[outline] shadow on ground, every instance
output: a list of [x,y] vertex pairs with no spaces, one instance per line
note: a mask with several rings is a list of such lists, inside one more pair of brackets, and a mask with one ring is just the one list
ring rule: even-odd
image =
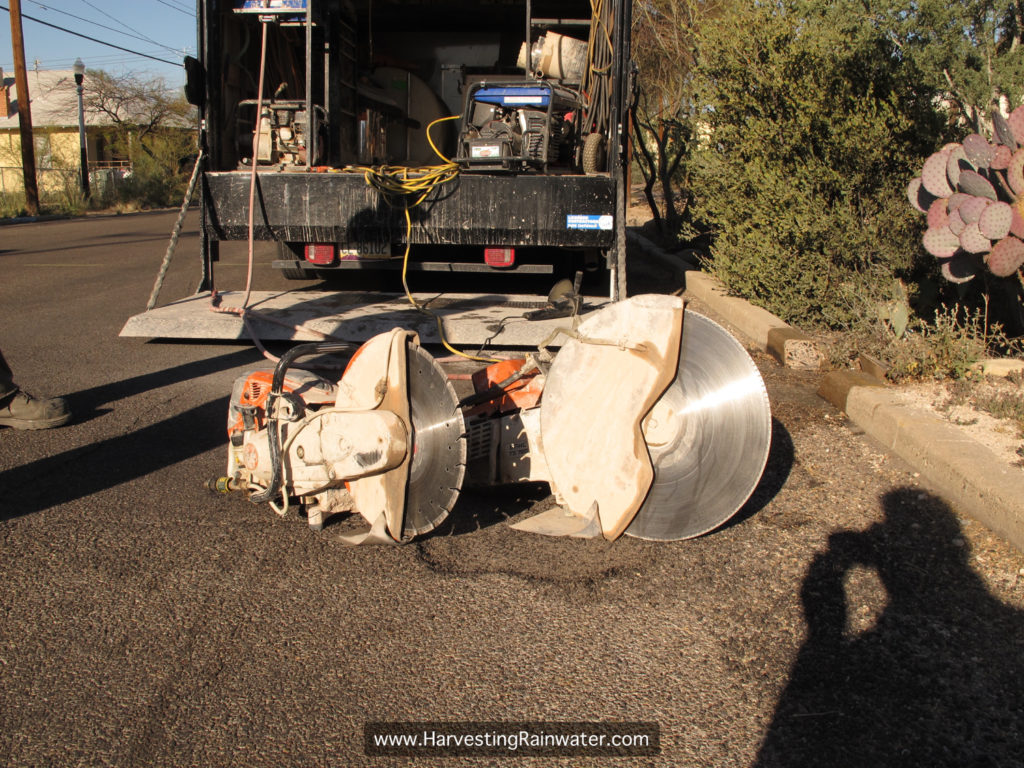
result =
[[158,388],[187,381],[246,364],[255,364],[265,359],[253,348],[244,348],[208,359],[204,359],[106,384],[77,392],[71,393],[66,396],[73,413],[75,424],[87,421],[97,415],[101,406]]
[[[5,491],[0,498],[0,520],[8,520],[79,499],[153,472],[224,444],[225,401],[217,399],[145,427],[69,450],[0,472],[0,487]],[[100,406],[154,389],[218,372],[259,359],[259,355],[250,348],[228,354],[126,379],[68,395],[76,423],[90,420],[99,412]]]
[[[813,766],[1020,766],[1024,746],[1024,613],[995,599],[968,565],[969,552],[956,518],[942,500],[916,489],[902,488],[887,493],[881,500],[886,519],[862,532],[843,531],[830,536],[827,551],[813,559],[800,592],[808,631],[756,762],[759,768]],[[879,585],[885,596],[884,607],[865,625],[866,604],[855,596],[866,579]]]
[[147,427],[80,447],[18,467],[0,473],[0,487],[11,490],[0,501],[0,521],[8,520],[74,501],[154,472],[224,444],[224,418],[226,402],[218,399],[196,407]]

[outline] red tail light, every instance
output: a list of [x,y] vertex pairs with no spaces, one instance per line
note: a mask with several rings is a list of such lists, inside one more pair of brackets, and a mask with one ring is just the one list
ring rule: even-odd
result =
[[336,244],[312,243],[305,245],[305,260],[310,263],[321,266],[326,266],[334,263],[336,256]]
[[515,248],[508,248],[490,247],[484,249],[484,261],[488,266],[497,268],[514,266],[515,262]]

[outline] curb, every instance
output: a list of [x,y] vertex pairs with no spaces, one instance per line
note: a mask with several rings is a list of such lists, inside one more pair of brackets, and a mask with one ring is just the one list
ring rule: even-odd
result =
[[43,222],[70,219],[72,215],[56,214],[46,214],[48,215],[26,216],[7,218],[0,218],[0,226],[14,225],[19,224]]
[[[885,383],[864,372],[841,370],[825,374],[817,393],[884,447],[908,463],[944,498],[1024,552],[1024,473],[1007,468],[989,448],[970,438],[956,427],[920,410],[901,404]],[[813,367],[814,353],[821,354],[811,339],[773,315],[738,298],[728,296],[716,278],[697,271],[695,265],[668,254],[638,234],[630,232],[628,238],[646,254],[683,277],[686,291],[724,317],[740,332],[761,346],[784,365],[796,368]]]
[[991,450],[968,437],[954,426],[923,412],[900,403],[886,386],[866,374],[852,371],[836,371],[826,375],[818,393],[890,451],[908,462],[944,497],[1024,552],[1024,473],[1006,467]]
[[[79,214],[47,214],[35,216],[27,216],[8,218],[0,218],[0,226],[5,226],[29,223],[39,223],[57,221],[78,220],[129,216],[141,214],[148,214],[174,212],[178,212],[181,208],[167,207],[161,207],[128,212],[92,211]],[[194,206],[190,206],[191,211]]]

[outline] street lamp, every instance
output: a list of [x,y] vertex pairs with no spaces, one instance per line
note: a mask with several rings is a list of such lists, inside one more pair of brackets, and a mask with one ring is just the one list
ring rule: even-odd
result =
[[88,165],[86,133],[84,115],[83,92],[83,85],[85,66],[80,57],[73,64],[74,77],[77,88],[80,148],[81,180],[81,186],[84,198],[88,199],[90,195],[90,189]]

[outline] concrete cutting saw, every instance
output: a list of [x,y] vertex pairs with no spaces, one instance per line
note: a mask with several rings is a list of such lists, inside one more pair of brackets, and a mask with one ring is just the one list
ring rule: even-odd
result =
[[405,542],[436,529],[454,508],[463,486],[545,481],[549,484],[559,505],[512,527],[541,534],[614,539],[623,534],[654,540],[679,540],[707,533],[733,516],[752,494],[766,465],[771,435],[770,407],[762,378],[743,346],[718,324],[687,309],[678,296],[644,295],[611,304],[561,332],[567,338],[554,355],[544,344],[533,354],[492,364],[472,374],[473,392],[460,399],[442,366],[419,345],[417,334],[397,328],[375,337],[356,349],[337,383],[296,367],[300,356],[353,351],[347,344],[304,344],[290,350],[272,371],[254,371],[235,381],[228,418],[229,451],[226,476],[210,482],[214,491],[245,490],[255,503],[268,503],[280,515],[299,507],[316,530],[335,513],[355,512],[369,525],[364,532],[342,538],[349,544]]

